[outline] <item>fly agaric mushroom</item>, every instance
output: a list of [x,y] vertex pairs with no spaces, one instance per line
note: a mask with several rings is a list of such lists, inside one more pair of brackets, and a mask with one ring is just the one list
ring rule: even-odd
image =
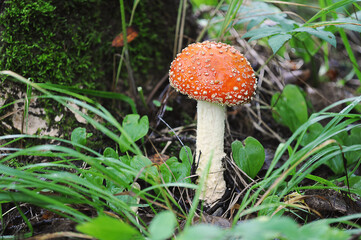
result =
[[209,160],[210,162],[210,168],[204,188],[202,189],[201,200],[204,200],[205,205],[209,206],[221,199],[225,192],[226,188],[226,184],[223,175],[224,169],[222,165],[222,160],[225,156],[224,149],[224,140],[225,118],[226,105],[232,106],[249,102],[255,91],[257,84],[255,74],[250,64],[244,56],[232,46],[222,43],[206,41],[201,43],[193,43],[181,51],[171,65],[169,76],[171,86],[180,92],[189,96],[189,97],[197,100],[197,128],[196,151],[196,161],[198,161],[197,175],[201,176],[206,168]]

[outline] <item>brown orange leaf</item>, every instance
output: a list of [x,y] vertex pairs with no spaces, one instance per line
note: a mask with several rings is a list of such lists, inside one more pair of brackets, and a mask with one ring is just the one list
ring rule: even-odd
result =
[[[113,47],[120,47],[124,46],[124,40],[123,33],[120,33],[113,39],[112,44]],[[127,27],[127,41],[128,43],[132,41],[138,36],[138,32],[136,31],[134,27]]]
[[149,156],[149,159],[155,164],[159,166],[163,164],[165,161],[169,159],[169,156],[164,154],[158,153],[160,154],[155,154],[151,156]]

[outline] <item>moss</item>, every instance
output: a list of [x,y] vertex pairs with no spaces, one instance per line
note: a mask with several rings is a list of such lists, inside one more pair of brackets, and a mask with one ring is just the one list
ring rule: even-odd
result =
[[[121,32],[119,0],[102,1],[98,0],[73,0],[67,1],[45,0],[30,1],[16,0],[7,0],[3,2],[0,0],[0,70],[8,69],[39,83],[53,83],[78,87],[103,90],[109,90],[112,83],[113,67],[113,58],[114,54],[121,52],[121,48],[116,49],[110,46],[114,37]],[[172,58],[175,27],[179,1],[142,0],[137,7],[132,25],[138,29],[139,35],[129,46],[131,66],[135,74],[136,84],[144,89],[150,89],[157,84],[152,80],[159,79],[167,72]],[[62,129],[61,133],[66,136],[77,126],[77,122],[68,118],[59,123],[51,122],[56,116],[67,113],[59,103],[46,99],[39,100],[46,113],[45,119],[49,121],[49,125],[56,124]],[[126,10],[126,19],[129,21],[134,1],[124,1]],[[194,27],[187,22],[186,36],[194,36]],[[122,70],[122,77],[127,78],[125,66]],[[127,107],[121,109],[127,112]]]
[[101,67],[101,57],[105,51],[101,41],[102,33],[98,31],[100,27],[99,17],[100,13],[99,6],[102,1],[55,1],[47,0],[29,1],[13,0],[5,2],[0,18],[1,26],[1,44],[4,46],[1,50],[1,57],[0,68],[14,71],[26,77],[31,77],[37,82],[46,82],[57,83],[65,85],[82,85],[87,87],[94,88],[97,79],[101,78],[104,74]]
[[[26,77],[31,77],[37,82],[48,82],[92,88],[110,86],[113,67],[113,55],[122,50],[111,48],[111,41],[121,30],[121,26],[119,6],[119,1],[113,0],[105,2],[100,0],[77,0],[65,1],[45,0],[31,1],[13,0],[3,3],[0,19],[0,46],[0,69],[9,69]],[[178,5],[174,2],[166,2],[159,0],[145,0],[140,2],[135,12],[133,24],[139,31],[139,36],[129,45],[129,49],[132,69],[138,76],[163,75],[172,59],[172,52],[177,11]],[[133,1],[125,1],[127,13],[126,19],[129,20],[133,6]],[[125,68],[121,71],[126,74]],[[105,80],[108,84],[104,85]]]

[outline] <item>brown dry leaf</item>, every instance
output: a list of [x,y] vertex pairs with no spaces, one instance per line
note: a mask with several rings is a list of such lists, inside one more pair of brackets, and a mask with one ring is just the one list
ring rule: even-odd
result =
[[346,195],[334,190],[330,189],[323,189],[319,190],[310,190],[305,193],[310,196],[305,200],[308,206],[318,210],[320,212],[327,214],[335,214],[348,215],[361,212],[361,206],[354,201]]
[[[138,35],[138,33],[135,29],[134,27],[127,27],[127,42],[129,43],[135,39]],[[124,40],[123,33],[120,33],[113,39],[112,44],[113,47],[120,47],[124,46]]]
[[66,238],[70,238],[87,239],[96,239],[92,237],[84,234],[73,232],[57,232],[55,233],[50,233],[39,235],[29,238],[27,239],[30,240],[42,240],[53,239]]
[[309,197],[308,195],[304,196],[298,193],[298,192],[294,192],[284,197],[284,203],[288,205],[289,206],[279,206],[272,215],[274,215],[281,210],[285,208],[293,207],[296,208],[304,209],[310,212],[312,211],[313,212],[320,217],[322,217],[322,215],[316,210],[312,208],[310,208],[310,206],[306,204],[305,199]]
[[165,161],[169,159],[169,156],[164,154],[158,153],[150,156],[149,157],[149,158],[152,162],[153,163],[159,166],[163,164]]

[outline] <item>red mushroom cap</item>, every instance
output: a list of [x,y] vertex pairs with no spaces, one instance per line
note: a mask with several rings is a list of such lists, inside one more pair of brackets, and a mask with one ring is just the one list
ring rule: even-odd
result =
[[245,57],[237,50],[228,44],[205,41],[206,42],[191,44],[182,51],[172,63],[169,74],[170,84],[178,91],[196,100],[201,100],[231,106],[241,104],[250,101],[257,86],[257,82],[254,71]]

